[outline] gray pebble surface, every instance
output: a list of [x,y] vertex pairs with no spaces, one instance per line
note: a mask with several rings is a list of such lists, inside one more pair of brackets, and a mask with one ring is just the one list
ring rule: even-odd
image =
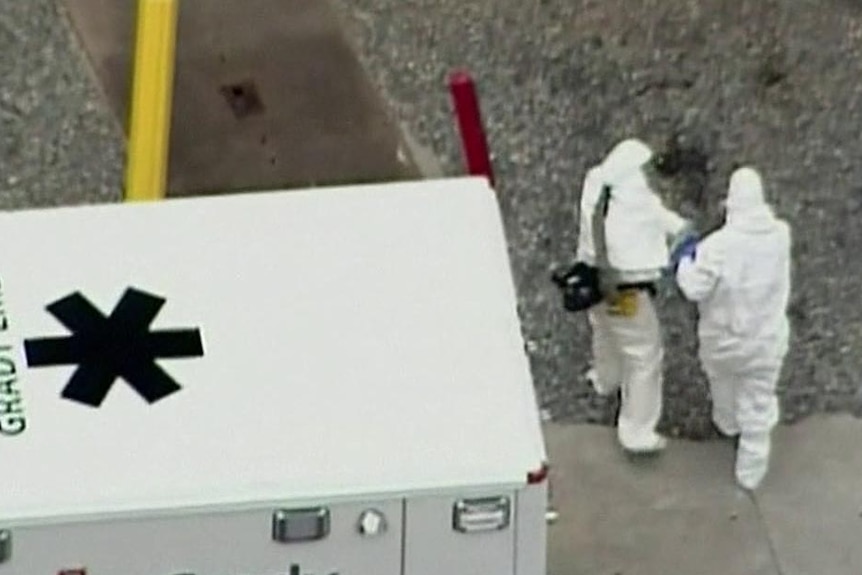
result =
[[121,195],[124,143],[120,126],[107,108],[82,51],[60,3],[54,0],[0,0],[0,209],[9,210],[36,207],[117,201]]
[[[616,140],[636,134],[659,148],[671,134],[679,134],[709,159],[707,172],[675,182],[669,199],[685,214],[701,221],[724,190],[732,163],[750,162],[762,170],[777,210],[794,228],[793,342],[780,385],[784,422],[793,422],[813,412],[860,411],[859,374],[862,369],[862,312],[856,290],[862,267],[854,246],[862,245],[862,139],[858,138],[862,119],[862,4],[848,0],[703,0],[699,1],[553,0],[336,0],[368,71],[413,134],[440,157],[446,175],[461,173],[462,162],[445,81],[451,69],[465,67],[476,76],[499,182],[498,186],[519,295],[519,310],[542,406],[548,417],[561,422],[613,423],[614,401],[595,398],[582,376],[590,357],[586,318],[564,313],[548,277],[553,266],[570,260],[576,244],[575,207],[584,173]],[[124,145],[120,127],[106,106],[60,4],[54,0],[0,0],[0,209],[113,201],[120,199]],[[664,430],[677,437],[709,438],[709,395],[695,358],[694,311],[669,289],[659,300],[667,344]]]
[[[416,138],[436,151],[448,176],[462,172],[462,159],[445,80],[450,70],[468,68],[478,83],[519,294],[519,308],[542,407],[554,421],[612,424],[617,402],[595,397],[583,376],[590,358],[586,318],[564,313],[548,276],[554,265],[570,261],[576,244],[575,210],[584,173],[619,139],[637,135],[661,150],[672,134],[708,159],[704,171],[679,175],[669,187],[668,202],[700,223],[709,221],[735,163],[751,163],[762,171],[777,212],[794,230],[794,285],[791,308],[793,341],[780,384],[783,421],[790,424],[814,412],[859,412],[859,375],[862,370],[862,310],[856,290],[862,275],[862,259],[855,256],[862,239],[862,139],[859,135],[862,124],[862,4],[845,0],[701,0],[697,1],[625,0],[343,0],[339,4],[368,70]],[[706,381],[696,361],[695,311],[669,287],[659,300],[667,348],[663,431],[673,436],[700,439],[712,437]]]

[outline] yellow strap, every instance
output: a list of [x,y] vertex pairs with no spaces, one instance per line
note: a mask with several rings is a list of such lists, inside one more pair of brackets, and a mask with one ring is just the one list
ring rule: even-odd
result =
[[609,314],[624,317],[633,317],[637,314],[638,308],[638,290],[621,290],[613,300],[608,303],[608,308]]

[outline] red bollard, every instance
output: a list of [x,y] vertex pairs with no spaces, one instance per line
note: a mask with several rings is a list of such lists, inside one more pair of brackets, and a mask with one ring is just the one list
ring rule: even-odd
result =
[[449,77],[449,87],[457,118],[462,141],[462,146],[469,174],[486,176],[493,188],[495,183],[492,165],[474,81],[466,71],[456,71]]

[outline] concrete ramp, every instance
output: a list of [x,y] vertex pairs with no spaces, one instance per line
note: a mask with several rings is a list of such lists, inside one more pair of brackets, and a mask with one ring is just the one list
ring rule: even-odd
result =
[[625,456],[617,445],[613,428],[547,424],[545,434],[552,467],[552,499],[561,516],[549,533],[549,575],[666,575],[675,574],[720,575],[812,575],[816,574],[857,575],[862,572],[862,451],[858,447],[862,421],[849,417],[822,416],[791,427],[781,426],[775,432],[772,466],[764,484],[753,496],[736,489],[733,477],[734,451],[730,443],[719,441],[700,443],[673,441],[664,455],[654,458],[633,459]]
[[[367,77],[342,30],[338,18],[325,0],[181,0],[170,158],[168,194],[173,196],[413,178],[419,176],[402,145],[400,131]],[[137,0],[65,0],[66,7],[88,53],[111,106],[123,123],[127,125]]]
[[771,552],[768,534],[751,499],[737,490],[732,480],[733,450],[731,445],[716,442],[702,444],[673,441],[665,454],[655,458],[628,458],[618,446],[613,429],[601,427],[548,425],[546,435],[552,470],[553,501],[560,513],[560,519],[549,531],[549,575],[728,575],[780,575]]

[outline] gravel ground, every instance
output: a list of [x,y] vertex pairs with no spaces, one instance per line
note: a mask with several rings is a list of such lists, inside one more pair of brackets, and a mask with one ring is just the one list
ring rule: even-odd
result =
[[[557,421],[611,423],[614,404],[593,397],[581,375],[589,358],[585,318],[563,314],[548,277],[551,266],[568,260],[575,245],[574,207],[584,172],[618,139],[635,134],[660,147],[674,135],[707,162],[695,162],[674,182],[672,200],[683,212],[704,220],[724,187],[733,161],[752,162],[763,171],[779,213],[795,227],[795,290],[792,307],[794,342],[781,384],[785,421],[791,422],[815,411],[858,411],[856,375],[862,368],[862,311],[852,295],[854,278],[862,277],[862,260],[851,258],[852,246],[862,243],[862,227],[852,225],[862,212],[862,139],[858,138],[861,107],[862,4],[848,0],[703,0],[696,2],[601,0],[350,0],[339,0],[367,65],[405,123],[423,144],[432,146],[448,174],[460,173],[461,162],[445,86],[446,73],[464,65],[478,77],[511,248],[525,333],[543,406]],[[0,209],[118,200],[120,196],[123,145],[119,125],[107,110],[56,0],[0,0],[0,78]],[[677,437],[701,438],[709,436],[706,385],[694,358],[692,308],[668,293],[660,305],[668,339],[665,429]]]
[[112,201],[120,198],[123,143],[119,125],[107,109],[63,13],[55,0],[0,0],[0,144],[0,209],[17,209],[27,207]]
[[[612,423],[615,405],[592,395],[582,375],[589,358],[586,318],[562,313],[548,277],[552,265],[569,260],[576,236],[573,214],[584,172],[617,140],[635,134],[660,148],[674,137],[697,160],[674,181],[671,200],[682,212],[706,222],[724,188],[733,162],[752,163],[762,170],[777,210],[794,228],[793,344],[780,385],[784,422],[793,422],[813,412],[858,411],[857,380],[862,367],[862,314],[853,286],[862,275],[862,260],[852,257],[853,246],[862,241],[862,227],[854,224],[862,213],[862,139],[858,138],[862,119],[862,4],[848,0],[702,0],[698,1],[556,0],[341,0],[366,65],[415,136],[436,151],[449,175],[461,171],[461,162],[444,81],[449,70],[466,66],[478,79],[520,295],[520,309],[541,401],[554,421]],[[668,345],[664,430],[673,435],[697,439],[710,437],[707,387],[694,355],[694,316],[692,308],[670,292],[660,301]]]

